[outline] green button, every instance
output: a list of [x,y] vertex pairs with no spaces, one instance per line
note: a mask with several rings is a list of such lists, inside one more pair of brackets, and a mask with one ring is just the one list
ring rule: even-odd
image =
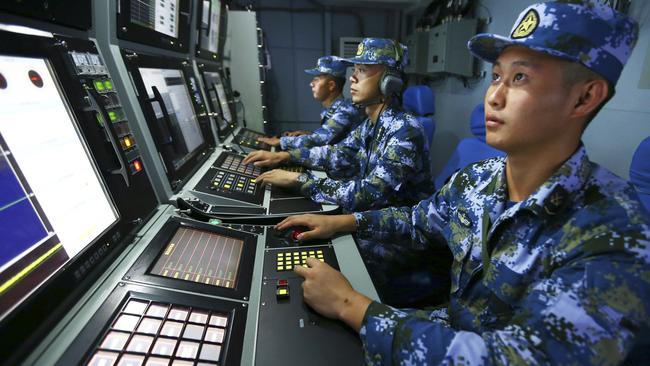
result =
[[103,82],[100,80],[96,80],[98,81],[94,81],[94,85],[96,90],[99,91],[104,91],[105,89]]
[[109,90],[113,90],[113,86],[111,80],[106,80],[105,79],[104,84],[105,89]]
[[108,114],[111,121],[114,122],[116,119],[117,121],[117,114],[113,111],[109,111]]

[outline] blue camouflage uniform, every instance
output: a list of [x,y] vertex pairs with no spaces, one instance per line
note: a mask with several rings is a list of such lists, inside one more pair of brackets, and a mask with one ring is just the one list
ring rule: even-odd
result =
[[321,113],[321,127],[314,131],[311,134],[293,137],[287,136],[280,137],[280,149],[285,150],[314,147],[315,146],[333,145],[341,141],[365,119],[365,112],[360,108],[354,105],[350,100],[342,98],[337,98],[328,109],[324,109]]
[[[330,107],[322,110],[320,115],[321,121],[321,127],[316,130],[311,134],[293,137],[285,136],[280,138],[280,149],[286,150],[336,144],[344,138],[362,122],[365,118],[365,111],[360,107],[353,105],[351,101],[340,97],[334,101]],[[344,62],[341,58],[334,56],[325,56],[318,59],[316,68],[304,70],[307,73],[313,75],[331,75],[332,77],[345,79],[348,64]]]
[[[455,174],[436,194],[413,207],[392,208],[355,214],[359,236],[410,246],[415,249],[447,244],[453,255],[450,298],[448,307],[428,310],[400,310],[374,301],[367,309],[360,332],[368,364],[412,365],[453,364],[471,365],[484,364],[618,364],[640,349],[641,333],[650,330],[650,214],[643,209],[633,188],[629,183],[589,160],[583,145],[556,172],[523,202],[508,201],[505,171],[507,157],[495,158],[472,164]],[[522,44],[542,52],[551,47],[556,54],[566,51],[562,57],[577,60],[615,84],[636,40],[637,28],[631,20],[603,5],[591,3],[581,5],[575,1],[535,4],[522,12],[509,38],[478,34],[469,43],[470,50],[479,57],[493,61],[508,44]],[[581,34],[592,43],[579,42]]]
[[640,329],[650,326],[650,217],[641,208],[633,189],[627,182],[588,160],[585,150],[582,146],[560,169],[527,199],[508,208],[504,158],[495,158],[471,165],[453,176],[450,182],[432,197],[411,208],[393,208],[356,214],[359,236],[421,248],[436,243],[447,243],[453,254],[449,307],[428,311],[400,310],[375,302],[370,305],[365,315],[360,333],[369,364],[429,365],[442,363],[474,365],[481,364],[617,364],[630,352]]
[[[423,127],[414,117],[399,109],[398,102],[394,101],[383,110],[375,124],[368,118],[346,138],[336,145],[330,145],[289,150],[290,161],[313,168],[324,170],[329,174],[329,178],[318,178],[308,172],[298,177],[302,193],[318,202],[337,204],[347,211],[373,209],[396,205],[413,204],[426,197],[433,191],[428,152]],[[364,40],[365,50],[356,57],[360,59],[372,54],[374,58],[370,63],[382,63],[394,68],[403,67],[395,63],[395,47],[391,41],[382,39],[369,38]],[[382,46],[390,41],[391,53],[386,49],[378,47],[377,42]],[[399,52],[404,53],[403,49],[399,47]]]

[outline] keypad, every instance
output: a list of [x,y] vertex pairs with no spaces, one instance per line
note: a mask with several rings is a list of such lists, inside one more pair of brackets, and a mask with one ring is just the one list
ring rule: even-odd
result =
[[244,158],[238,155],[234,155],[228,154],[219,167],[231,171],[256,177],[262,173],[261,168],[255,166],[251,164],[247,165],[243,164],[242,162]]
[[253,178],[238,174],[219,170],[215,175],[212,180],[210,187],[211,190],[217,190],[225,192],[236,192],[254,195],[257,191],[256,180]]
[[189,364],[214,365],[221,364],[223,351],[228,333],[229,314],[172,304],[131,298],[112,321],[112,325],[107,331],[87,361],[86,365],[150,365]]
[[292,271],[294,266],[299,265],[306,267],[306,258],[312,257],[324,262],[324,256],[323,251],[319,249],[313,250],[305,250],[285,251],[276,253],[276,270],[279,272],[286,271]]

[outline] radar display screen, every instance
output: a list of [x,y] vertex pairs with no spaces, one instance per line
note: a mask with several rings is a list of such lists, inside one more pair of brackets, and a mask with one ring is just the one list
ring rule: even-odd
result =
[[238,273],[244,244],[243,240],[207,231],[185,227],[180,227],[164,248],[160,256],[150,271],[151,274],[226,288],[236,288]]
[[94,242],[118,221],[118,214],[86,146],[48,63],[45,59],[0,55],[0,71],[3,81],[0,91],[0,193],[0,318],[8,310],[19,303],[56,272]]

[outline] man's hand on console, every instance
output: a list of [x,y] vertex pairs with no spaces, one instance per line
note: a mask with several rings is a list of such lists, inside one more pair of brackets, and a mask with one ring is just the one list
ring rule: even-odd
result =
[[277,137],[271,136],[273,137],[259,137],[257,140],[263,143],[265,143],[271,146],[276,147],[280,146],[280,139]]
[[261,185],[266,184],[271,184],[276,186],[288,188],[298,186],[297,177],[301,174],[296,172],[290,172],[285,170],[279,169],[275,169],[261,174],[256,178],[256,183]]
[[317,239],[323,239],[332,237],[335,233],[341,233],[352,232],[356,230],[356,222],[354,216],[350,214],[344,215],[328,215],[306,214],[305,215],[291,216],[278,223],[275,227],[276,230],[283,231],[295,226],[300,226],[307,227],[311,230],[300,233],[296,239],[303,241]]
[[294,266],[294,271],[305,279],[302,285],[305,302],[313,308],[314,310],[327,317],[341,320],[357,331],[359,331],[364,316],[368,307],[372,301],[370,299],[354,290],[348,280],[340,273],[327,264],[311,257],[306,260],[307,267],[299,266]]
[[242,164],[252,164],[259,167],[274,167],[284,162],[289,161],[289,154],[286,152],[271,152],[260,150],[249,153],[244,159]]
[[287,137],[296,137],[298,136],[311,134],[313,132],[306,130],[296,130],[294,131],[285,131],[283,135]]

